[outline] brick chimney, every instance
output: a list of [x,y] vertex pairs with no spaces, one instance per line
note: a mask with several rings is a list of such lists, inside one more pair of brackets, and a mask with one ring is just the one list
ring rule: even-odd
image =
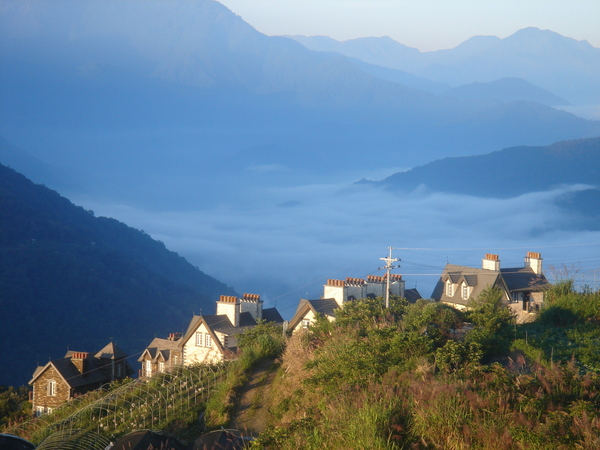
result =
[[88,370],[88,362],[87,360],[89,356],[89,352],[74,352],[71,356],[71,361],[82,375],[84,373]]
[[486,270],[497,271],[501,270],[500,269],[500,263],[499,256],[495,254],[485,254],[485,255],[482,261],[482,268]]
[[528,267],[532,269],[537,276],[542,275],[542,264],[543,260],[540,253],[529,251],[526,255],[524,261],[524,267]]
[[256,321],[262,319],[263,302],[258,294],[253,294],[245,293],[240,300],[240,312],[249,312]]
[[181,338],[181,334],[180,332],[176,332],[174,333],[169,333],[168,338],[169,341],[176,341],[180,339]]
[[226,315],[230,320],[234,327],[239,326],[239,322],[240,304],[239,299],[235,296],[229,296],[221,295],[220,300],[216,302],[217,304],[217,308],[216,315]]
[[339,307],[342,307],[344,303],[347,299],[347,289],[344,281],[335,279],[328,279],[326,284],[324,285],[323,298],[334,298]]

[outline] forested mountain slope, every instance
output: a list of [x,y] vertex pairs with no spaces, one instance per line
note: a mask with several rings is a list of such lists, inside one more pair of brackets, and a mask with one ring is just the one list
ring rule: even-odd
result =
[[97,217],[44,186],[37,185],[6,166],[0,165],[0,306],[2,323],[0,337],[0,384],[25,384],[38,363],[43,364],[51,357],[62,357],[66,350],[97,351],[112,338],[131,355],[141,351],[154,336],[176,331],[182,331],[193,313],[212,312],[214,301],[219,295],[233,293],[231,288],[198,270],[181,257],[143,232],[110,218]]

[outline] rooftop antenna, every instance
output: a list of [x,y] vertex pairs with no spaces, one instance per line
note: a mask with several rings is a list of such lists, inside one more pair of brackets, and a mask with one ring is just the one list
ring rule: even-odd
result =
[[392,269],[401,266],[394,266],[393,263],[401,260],[397,258],[392,258],[392,253],[393,247],[388,247],[389,253],[389,257],[379,258],[386,263],[384,267],[379,268],[380,270],[385,269],[386,271],[386,289],[385,304],[385,308],[388,309],[389,307],[389,303],[390,281],[390,273]]

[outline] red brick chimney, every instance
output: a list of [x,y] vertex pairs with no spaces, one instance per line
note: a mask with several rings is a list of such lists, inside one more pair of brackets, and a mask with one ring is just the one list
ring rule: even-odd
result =
[[89,352],[74,352],[71,357],[71,361],[82,375],[84,373],[89,369],[87,360],[89,356]]

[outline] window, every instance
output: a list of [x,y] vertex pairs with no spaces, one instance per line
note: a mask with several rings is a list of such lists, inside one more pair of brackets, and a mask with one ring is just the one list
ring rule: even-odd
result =
[[462,297],[464,300],[468,299],[468,287],[464,282],[462,285]]
[[303,319],[302,322],[302,328],[307,329],[310,325],[310,319]]
[[211,334],[206,333],[205,338],[205,347],[212,347],[212,339],[210,335]]
[[158,367],[158,371],[160,372],[164,372],[165,370],[165,363],[163,362],[159,362]]
[[202,346],[203,342],[203,334],[199,332],[197,333],[196,334],[196,346]]
[[520,300],[520,293],[518,292],[512,292],[512,301],[515,302],[521,301]]
[[145,376],[151,376],[152,374],[152,361],[150,360],[146,360],[145,363]]
[[55,380],[49,380],[48,383],[47,395],[50,396],[55,396],[56,394],[56,384]]
[[40,416],[44,414],[45,412],[45,408],[42,406],[36,406],[35,413],[36,416]]
[[179,355],[174,355],[173,359],[173,363],[176,367],[179,363]]
[[46,411],[49,415],[50,414],[53,412],[53,408],[50,408],[50,407],[46,409]]
[[449,279],[446,283],[446,295],[450,297],[453,296],[452,282]]

